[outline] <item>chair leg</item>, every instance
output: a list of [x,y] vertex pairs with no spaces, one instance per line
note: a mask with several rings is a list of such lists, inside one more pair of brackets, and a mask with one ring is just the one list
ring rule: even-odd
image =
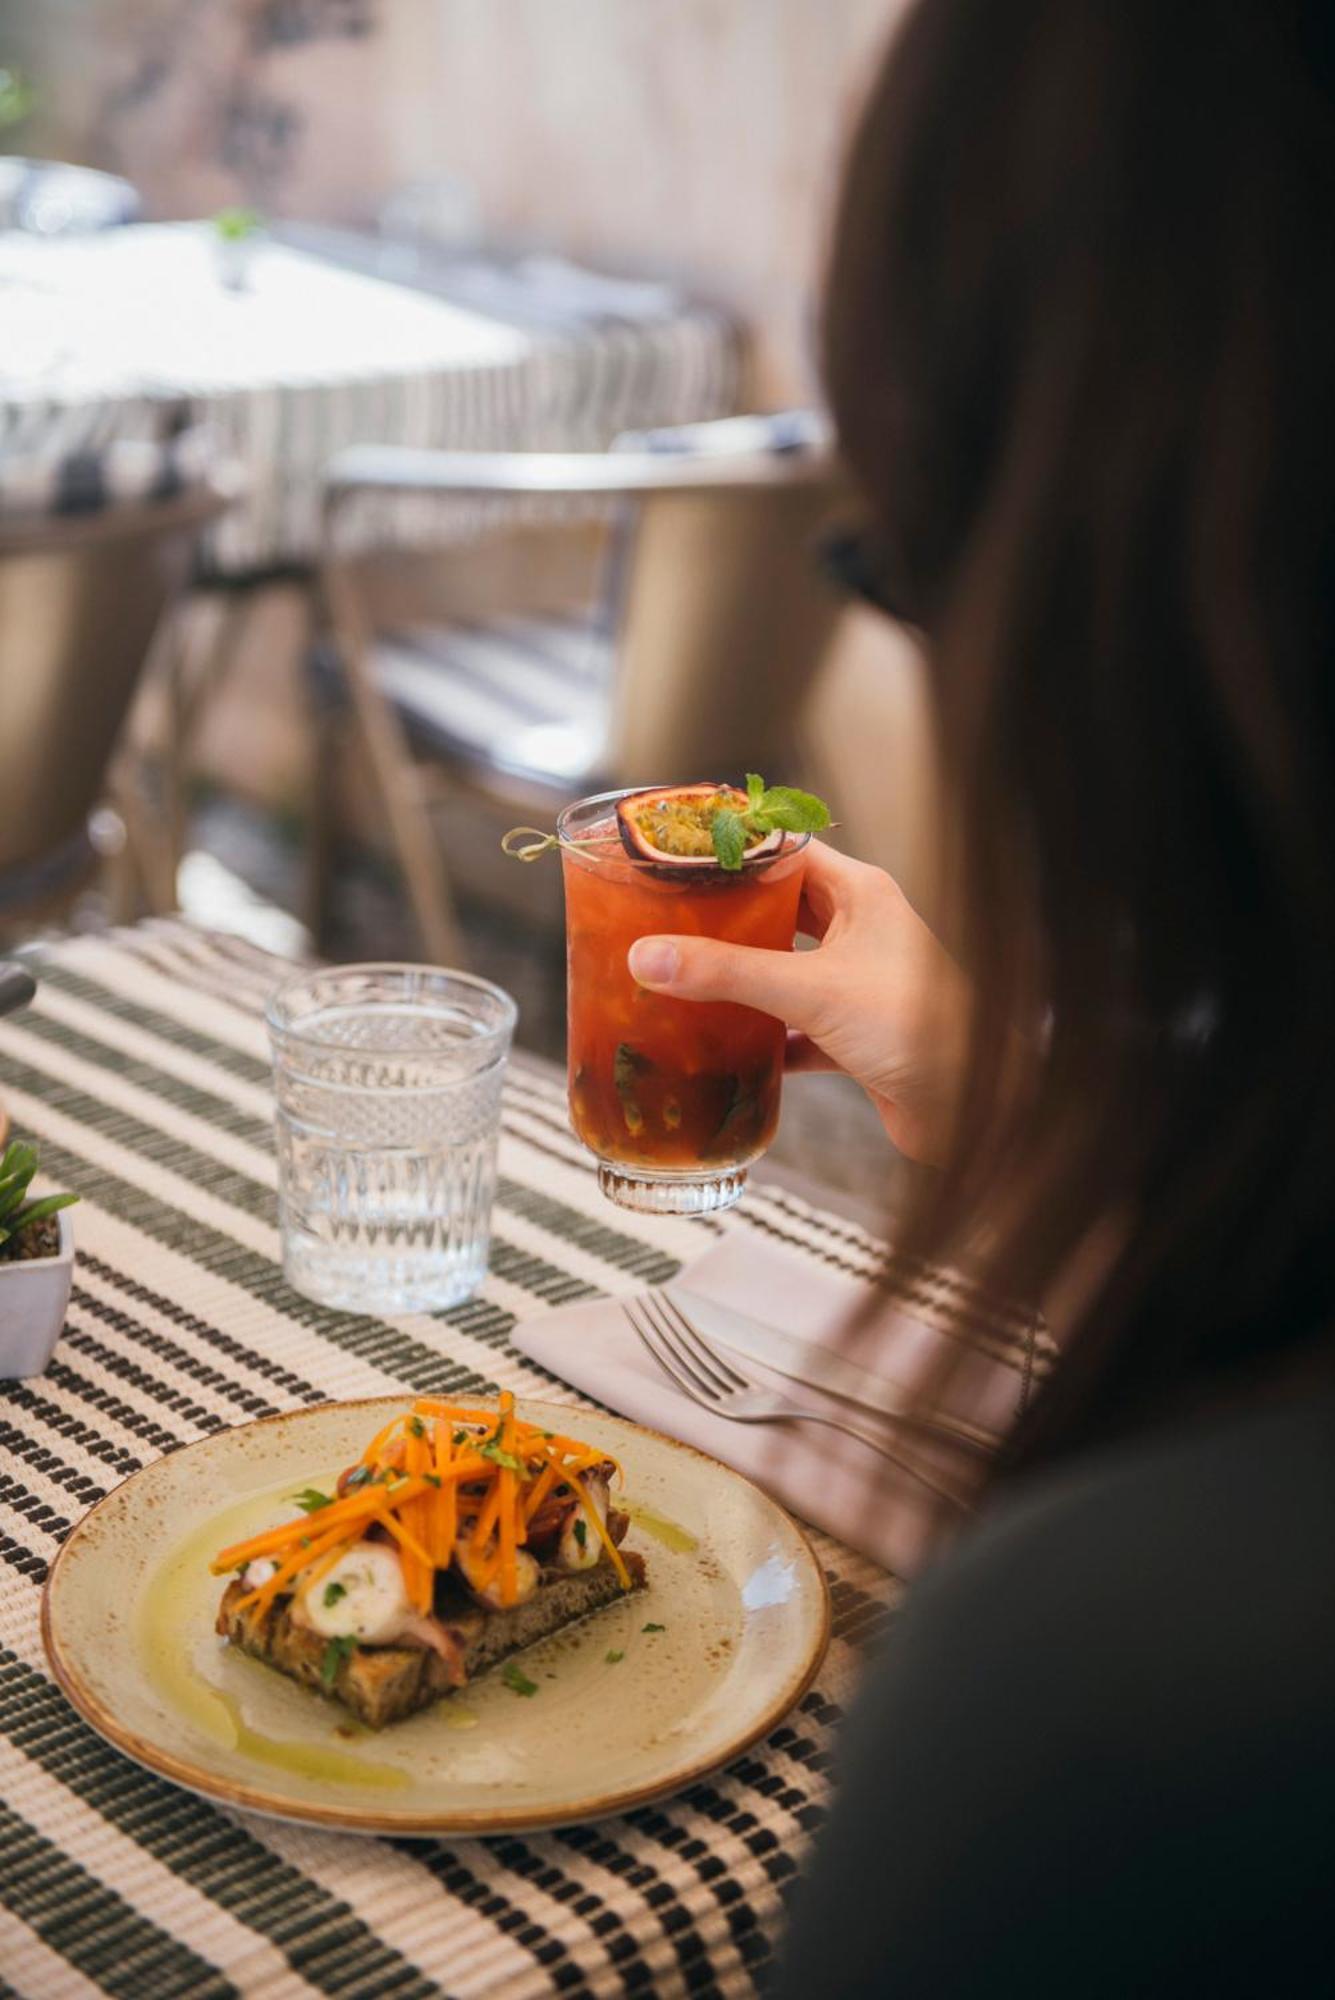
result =
[[436,964],[463,967],[466,959],[449,880],[440,847],[423,806],[410,748],[396,716],[381,694],[369,665],[367,637],[352,587],[339,564],[328,563],[321,582],[329,630],[352,697],[354,724],[385,814],[389,836],[402,871],[426,957]]
[[306,835],[303,863],[302,897],[304,921],[319,956],[328,956],[330,929],[330,895],[335,859],[335,779],[347,730],[347,710],[335,681],[338,667],[331,648],[316,640],[309,650],[305,686],[310,749],[306,790]]

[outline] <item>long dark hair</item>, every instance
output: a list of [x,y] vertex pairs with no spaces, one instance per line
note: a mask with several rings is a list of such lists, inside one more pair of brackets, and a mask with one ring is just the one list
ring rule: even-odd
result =
[[[1295,1361],[1335,1328],[1335,74],[1323,0],[1028,0],[923,0],[906,23],[863,115],[843,193],[828,286],[825,369],[840,434],[900,599],[929,636],[949,826],[956,832],[962,936],[980,996],[955,1149],[909,1232],[915,1250],[975,1254],[997,1285],[1027,1293],[1051,1284],[1101,1234],[1102,1251],[1061,1362],[1016,1436],[1013,1462],[1032,1464]],[[1018,1024],[1034,1053],[1019,1069],[1006,1053]]]

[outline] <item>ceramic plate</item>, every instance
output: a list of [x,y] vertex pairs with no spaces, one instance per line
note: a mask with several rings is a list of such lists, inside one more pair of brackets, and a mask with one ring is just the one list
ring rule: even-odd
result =
[[[54,1673],[77,1709],[117,1748],[186,1787],[259,1812],[350,1831],[413,1834],[519,1831],[597,1818],[672,1792],[731,1759],[772,1729],[808,1687],[826,1650],[829,1616],[824,1576],[804,1535],[772,1501],[730,1469],[682,1445],[611,1416],[579,1415],[576,1432],[621,1459],[632,1522],[626,1545],[645,1554],[650,1586],[519,1655],[537,1695],[518,1695],[496,1670],[420,1714],[378,1733],[363,1731],[343,1710],[232,1649],[213,1630],[222,1583],[207,1570],[212,1553],[290,1512],[290,1496],[310,1485],[325,1489],[405,1399],[381,1399],[307,1409],[219,1433],[144,1468],[104,1499],[72,1532],[50,1573],[43,1604],[43,1636]],[[553,1428],[572,1424],[570,1408],[521,1402],[519,1415]]]

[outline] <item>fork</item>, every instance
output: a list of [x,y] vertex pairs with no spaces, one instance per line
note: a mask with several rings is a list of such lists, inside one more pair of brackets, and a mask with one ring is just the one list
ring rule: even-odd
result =
[[644,1347],[673,1384],[699,1405],[728,1420],[745,1423],[817,1422],[855,1439],[953,1505],[960,1505],[960,1495],[939,1481],[918,1462],[830,1412],[794,1404],[752,1382],[716,1351],[670,1297],[659,1292],[619,1301],[626,1318]]

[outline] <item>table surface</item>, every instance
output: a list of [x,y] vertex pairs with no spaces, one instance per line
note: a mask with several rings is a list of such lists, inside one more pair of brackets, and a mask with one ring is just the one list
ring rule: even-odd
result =
[[[812,1537],[834,1594],[832,1647],[813,1689],[762,1745],[673,1799],[602,1823],[528,1837],[412,1843],[325,1834],[223,1809],[174,1787],[116,1754],[69,1708],[49,1677],[38,1632],[41,1582],[69,1526],[114,1485],[154,1457],[225,1426],[332,1398],[494,1386],[576,1403],[573,1393],[519,1356],[507,1338],[516,1320],[548,1305],[660,1283],[707,1241],[712,1224],[636,1217],[607,1207],[566,1121],[563,1086],[549,1066],[516,1058],[508,1087],[490,1275],[480,1297],[449,1312],[388,1323],[320,1308],[286,1286],[278,1260],[264,1000],[283,966],[250,945],[163,921],[46,950],[35,1005],[0,1024],[0,1090],[17,1129],[40,1142],[44,1174],[77,1192],[75,1282],[65,1330],[47,1374],[0,1390],[0,1990],[46,2000],[100,1991],[163,1996],[366,1996],[750,1993],[774,1956],[786,1897],[824,1807],[831,1739],[896,1587],[872,1564],[819,1533]],[[779,1238],[818,1261],[863,1269],[871,1241],[852,1225],[773,1188],[753,1190],[726,1226]]]
[[[298,243],[257,242],[239,289],[225,284],[219,244],[208,224],[147,224],[51,241],[0,231],[0,450],[64,453],[121,438],[158,437],[169,420],[206,422],[249,477],[248,492],[209,541],[213,568],[232,575],[310,559],[319,544],[320,477],[331,454],[346,446],[369,443],[464,449],[603,449],[622,431],[721,416],[735,407],[738,372],[737,330],[723,314],[660,286],[624,285],[547,260],[521,267],[460,264],[453,298],[447,269],[382,247],[359,258],[345,233],[307,231]],[[379,515],[361,513],[362,543],[428,542],[441,532],[419,503],[385,502]]]

